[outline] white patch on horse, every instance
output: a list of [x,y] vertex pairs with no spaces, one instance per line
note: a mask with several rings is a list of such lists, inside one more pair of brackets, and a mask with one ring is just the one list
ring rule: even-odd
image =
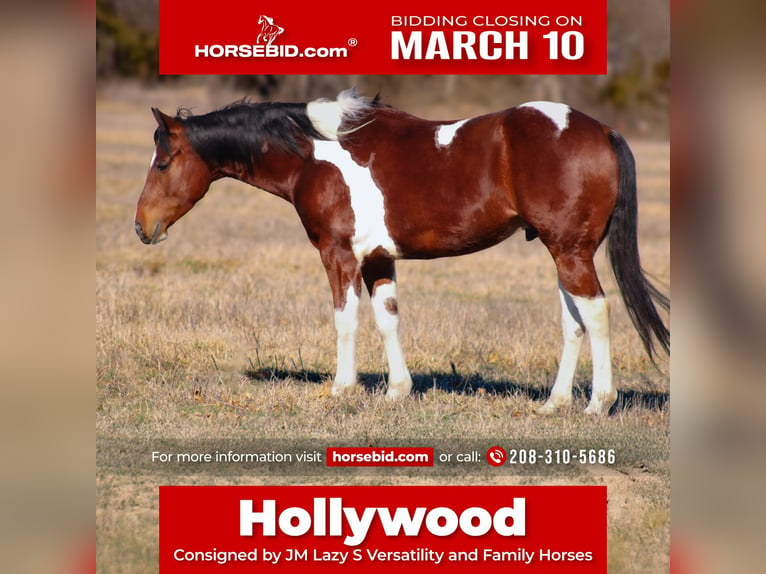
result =
[[394,257],[398,256],[397,248],[386,227],[383,195],[373,180],[369,169],[356,163],[347,150],[343,149],[338,142],[314,140],[314,156],[317,160],[329,162],[337,167],[349,189],[351,207],[354,214],[354,235],[351,239],[352,249],[357,260],[361,261],[379,246]]
[[358,118],[369,109],[369,99],[356,96],[353,89],[341,92],[335,101],[320,99],[308,103],[306,112],[309,119],[316,130],[325,137],[331,140],[338,140],[340,124],[345,120],[352,121]]
[[458,131],[469,119],[465,119],[449,124],[441,125],[436,130],[435,138],[437,146],[445,147],[451,143]]
[[568,105],[559,103],[544,101],[535,101],[522,104],[517,107],[530,107],[535,109],[549,118],[556,126],[559,134],[568,128],[569,116],[571,109]]
[[617,398],[617,392],[613,383],[610,350],[609,311],[609,304],[605,297],[586,298],[573,296],[576,305],[590,339],[593,370],[592,391],[590,403],[584,412],[595,415],[606,415]]
[[371,299],[376,324],[383,340],[389,366],[389,385],[387,397],[392,399],[399,398],[409,395],[412,387],[412,380],[405,361],[399,338],[399,319],[396,307],[396,282],[377,284]]
[[358,324],[358,312],[359,298],[356,294],[353,285],[349,285],[346,294],[346,302],[342,309],[336,309],[334,316],[337,335],[337,355],[336,376],[332,390],[332,394],[339,394],[356,383],[357,373],[355,359],[355,341]]
[[150,169],[153,167],[157,156],[156,148],[155,151],[153,153],[150,163]]

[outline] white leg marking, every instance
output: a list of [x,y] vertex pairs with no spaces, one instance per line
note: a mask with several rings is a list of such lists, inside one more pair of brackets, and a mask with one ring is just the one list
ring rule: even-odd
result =
[[608,302],[604,297],[588,298],[574,297],[577,307],[580,312],[590,338],[593,368],[592,396],[585,413],[596,415],[606,415],[617,398],[617,392],[613,384],[610,351],[609,310]]
[[369,169],[356,163],[348,151],[342,148],[338,142],[314,140],[314,156],[317,160],[326,161],[336,166],[345,180],[350,192],[350,200],[355,219],[355,232],[351,239],[352,249],[356,258],[360,262],[376,248],[381,247],[393,257],[398,257],[397,249],[385,225],[385,213],[383,195],[373,180]]
[[556,126],[559,134],[568,128],[569,116],[571,109],[568,105],[559,103],[543,101],[536,101],[534,102],[528,102],[520,105],[517,107],[530,107],[535,109],[549,118]]
[[376,323],[382,337],[389,365],[389,382],[387,398],[394,399],[409,395],[412,387],[412,380],[405,361],[398,334],[399,322],[396,293],[396,286],[395,282],[378,285],[371,300]]
[[436,130],[435,138],[437,146],[444,147],[449,145],[456,135],[458,131],[469,119],[465,119],[452,123],[439,126]]
[[572,405],[572,384],[582,345],[585,327],[572,295],[559,284],[559,295],[562,311],[562,326],[564,345],[557,375],[549,398],[544,405],[536,411],[540,414],[552,414],[560,408]]
[[357,375],[355,359],[355,341],[358,324],[357,316],[359,301],[352,284],[347,289],[345,306],[341,310],[335,309],[335,323],[337,334],[337,365],[335,381],[332,390],[332,394],[339,394],[357,383]]

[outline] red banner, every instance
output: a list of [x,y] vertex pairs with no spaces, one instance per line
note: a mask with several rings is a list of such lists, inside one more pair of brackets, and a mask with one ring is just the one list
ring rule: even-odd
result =
[[606,573],[606,488],[602,486],[500,486],[394,487],[370,486],[304,487],[300,486],[256,487],[232,486],[160,486],[160,574],[183,572],[338,572],[390,572],[393,565],[397,572],[490,572],[505,572],[516,568],[531,572]]
[[226,0],[192,6],[184,0],[160,0],[160,74],[588,74],[606,74],[606,0],[575,2],[568,0],[541,0],[520,5],[496,0],[468,4],[434,0],[415,3],[396,0],[384,3],[360,4],[304,3],[300,5],[272,1]]

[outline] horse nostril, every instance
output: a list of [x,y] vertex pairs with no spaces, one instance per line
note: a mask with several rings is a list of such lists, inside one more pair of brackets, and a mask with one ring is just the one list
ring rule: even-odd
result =
[[145,244],[147,244],[151,242],[151,238],[147,237],[147,236],[144,232],[142,225],[138,222],[136,222],[135,225],[135,230],[137,234],[141,241]]

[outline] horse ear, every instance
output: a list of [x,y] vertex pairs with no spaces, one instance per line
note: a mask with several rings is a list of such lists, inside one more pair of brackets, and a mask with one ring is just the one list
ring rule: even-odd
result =
[[179,125],[177,120],[167,115],[162,112],[157,108],[152,107],[151,110],[154,117],[157,122],[159,127],[163,129],[169,133],[173,131],[173,128],[175,128]]
[[168,129],[165,120],[166,116],[157,108],[151,107],[151,111],[154,117],[157,122],[158,126],[164,129]]

